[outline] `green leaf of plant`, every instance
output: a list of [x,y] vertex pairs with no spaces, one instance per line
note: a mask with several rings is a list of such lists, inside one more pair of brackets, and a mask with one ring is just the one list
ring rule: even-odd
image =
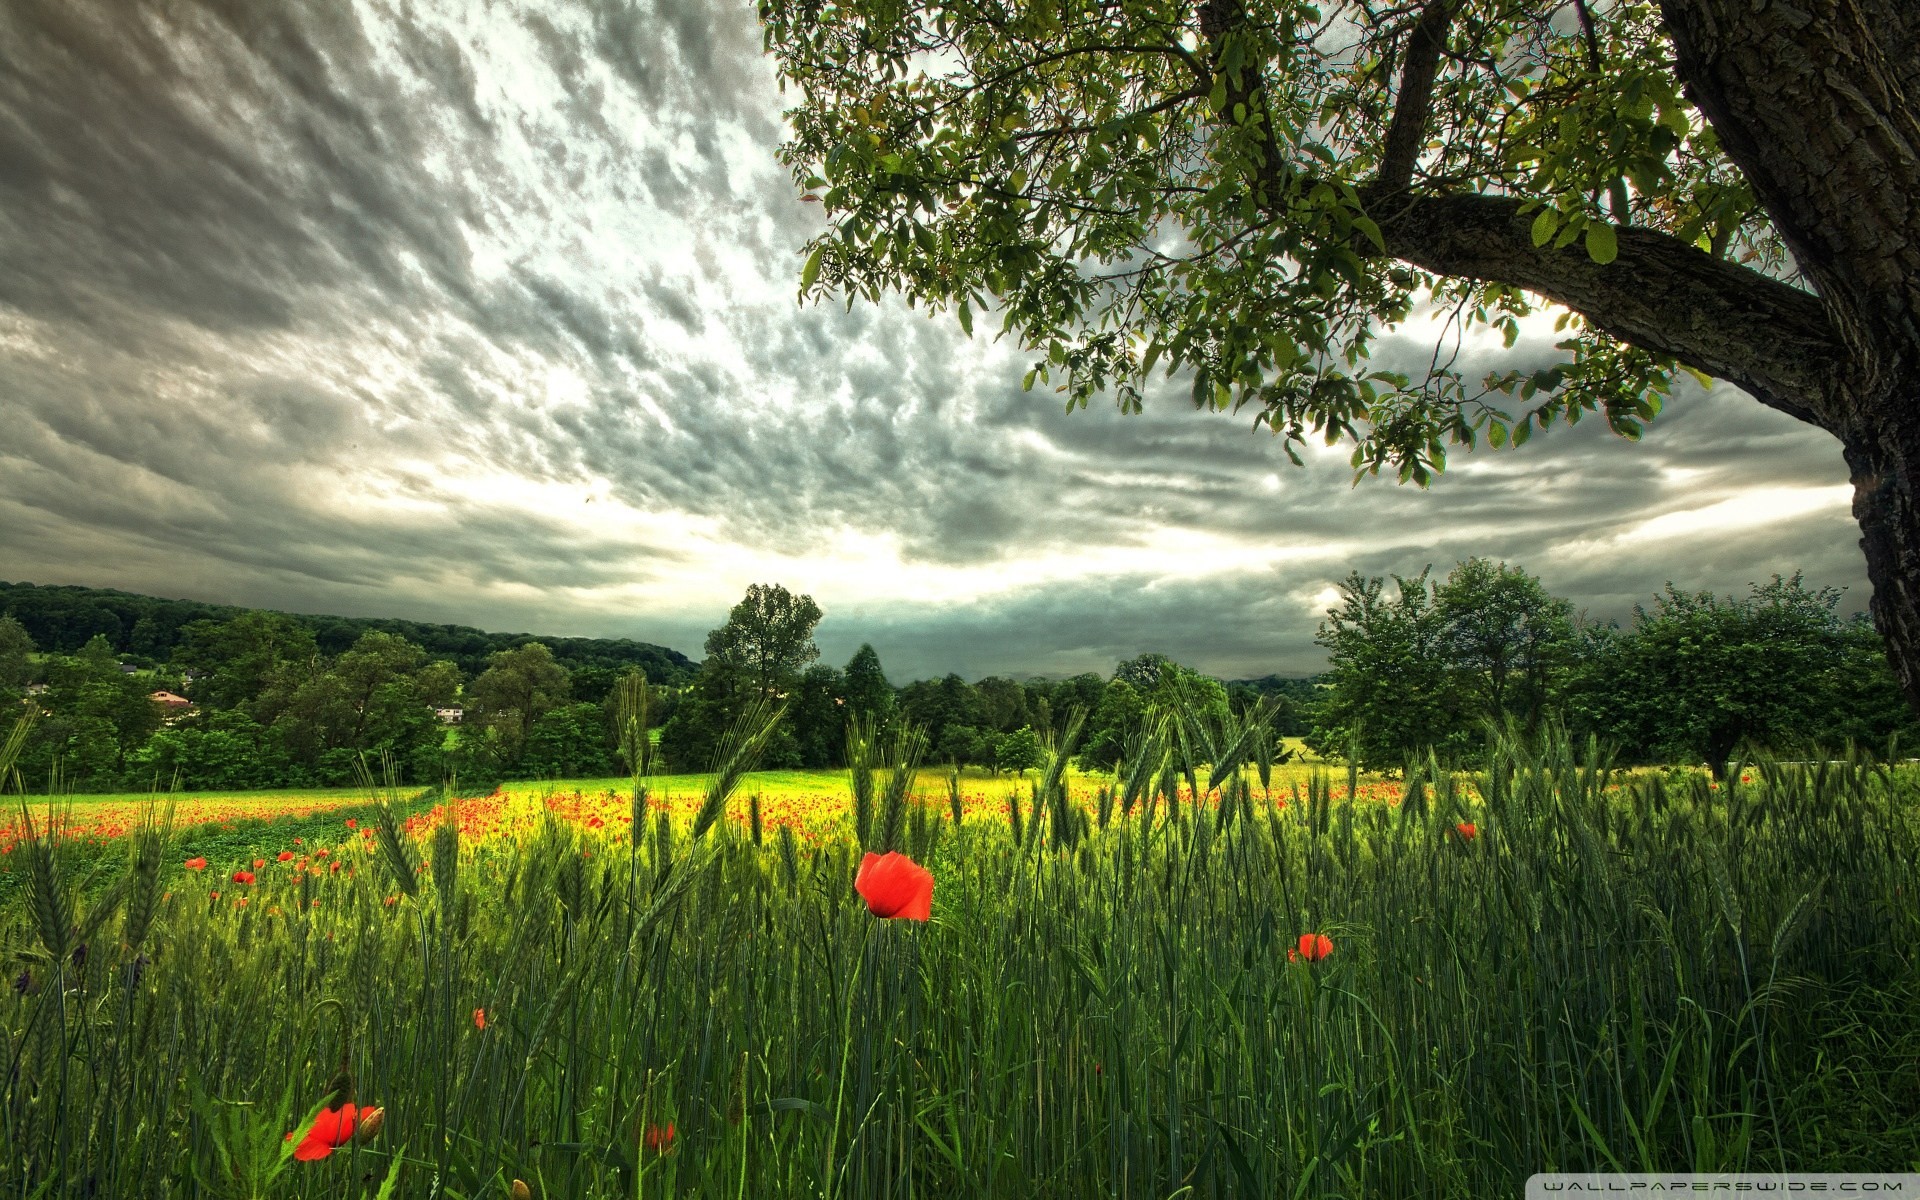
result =
[[821,268],[824,245],[815,248],[807,260],[803,268],[800,287],[803,292],[810,288],[817,279]]
[[1533,244],[1536,248],[1543,246],[1551,239],[1558,225],[1558,215],[1555,209],[1544,206],[1534,219],[1531,228],[1531,236]]
[[1585,246],[1590,258],[1597,264],[1605,265],[1615,261],[1618,252],[1616,231],[1612,224],[1602,221],[1596,221],[1588,224],[1585,235]]

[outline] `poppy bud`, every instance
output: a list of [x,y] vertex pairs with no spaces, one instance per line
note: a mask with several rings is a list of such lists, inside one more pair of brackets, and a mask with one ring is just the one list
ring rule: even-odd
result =
[[356,1134],[357,1140],[370,1141],[377,1137],[384,1123],[384,1107],[373,1107],[362,1109]]
[[510,1191],[511,1200],[531,1200],[531,1190],[525,1182],[517,1178],[512,1181]]

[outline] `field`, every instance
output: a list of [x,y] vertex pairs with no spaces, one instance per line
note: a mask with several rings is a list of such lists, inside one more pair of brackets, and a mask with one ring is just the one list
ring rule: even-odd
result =
[[[1700,776],[1620,775],[1552,744],[1507,748],[1487,773],[1368,782],[1305,765],[1201,787],[1102,797],[1094,778],[959,781],[931,771],[890,792],[882,772],[867,842],[895,846],[932,870],[931,920],[884,919],[860,896],[845,773],[746,775],[704,831],[702,778],[657,778],[637,814],[625,780],[523,785],[434,807],[397,792],[244,797],[195,830],[143,826],[137,797],[75,801],[72,819],[106,836],[17,840],[3,862],[25,884],[0,913],[14,987],[0,1004],[9,1068],[0,1097],[0,1191],[7,1195],[275,1197],[997,1196],[1516,1196],[1528,1173],[1558,1169],[1920,1169],[1920,978],[1915,780],[1858,762],[1812,767],[1756,763],[1718,788]],[[325,1157],[292,1156],[339,1136]]]

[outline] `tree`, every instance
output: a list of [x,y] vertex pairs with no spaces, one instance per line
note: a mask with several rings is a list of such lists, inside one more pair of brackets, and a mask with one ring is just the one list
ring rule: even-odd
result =
[[1320,721],[1306,743],[1317,754],[1338,756],[1353,752],[1363,767],[1398,767],[1431,747],[1447,752],[1464,748],[1461,694],[1445,650],[1446,625],[1426,571],[1415,578],[1394,577],[1399,595],[1387,598],[1383,580],[1352,574],[1341,585],[1341,599],[1321,624],[1316,640],[1329,651],[1328,692]]
[[865,713],[874,719],[877,728],[883,728],[895,708],[895,694],[883,671],[878,654],[870,644],[863,643],[844,669],[846,707],[849,713]]
[[1786,752],[1810,748],[1819,736],[1863,736],[1883,742],[1887,726],[1872,727],[1855,707],[1850,722],[1842,714],[1859,702],[1842,698],[1872,695],[1874,673],[1856,674],[1860,659],[1848,653],[1847,624],[1836,616],[1837,589],[1808,589],[1798,576],[1754,586],[1746,599],[1685,592],[1670,586],[1651,608],[1638,608],[1631,629],[1590,631],[1588,646],[1565,689],[1569,720],[1576,730],[1589,730],[1619,745],[1631,758],[1707,763],[1716,774],[1744,743]]
[[10,616],[0,617],[0,698],[20,692],[30,680],[35,644],[22,624]]
[[528,731],[521,757],[521,769],[541,778],[575,778],[604,776],[614,771],[614,752],[608,718],[601,704],[583,702],[558,705],[549,709],[533,722]]
[[[1453,445],[1518,445],[1535,429],[1596,411],[1628,438],[1657,413],[1679,370],[1721,379],[1838,439],[1853,480],[1876,623],[1910,703],[1920,703],[1920,153],[1920,8],[1907,0],[1792,5],[1733,0],[1620,0],[1612,4],[1431,0],[1396,6],[1295,0],[1127,0],[1075,7],[981,5],[973,0],[760,0],[767,47],[803,98],[781,157],[829,220],[801,268],[802,295],[877,298],[891,290],[970,326],[990,306],[1036,360],[1026,382],[1057,380],[1071,407],[1105,391],[1135,412],[1154,368],[1188,374],[1196,406],[1250,410],[1292,452],[1311,437],[1350,440],[1355,468],[1425,483]],[[1447,348],[1468,327],[1491,327],[1513,345],[1523,316],[1561,306],[1559,353],[1468,380]],[[1450,314],[1435,368],[1416,377],[1370,367],[1373,340],[1420,308]]]
[[745,597],[730,612],[726,624],[710,632],[704,645],[710,664],[726,669],[752,694],[789,691],[801,671],[820,656],[812,636],[823,614],[809,595],[795,596],[782,586],[754,584],[748,587]]
[[1459,562],[1434,592],[1448,662],[1477,696],[1483,714],[1497,723],[1510,715],[1521,718],[1529,730],[1537,726],[1548,702],[1548,673],[1562,653],[1572,632],[1572,604],[1547,592],[1542,582],[1522,569],[1476,557]]
[[[788,717],[784,723],[791,731],[797,750],[800,766],[814,768],[842,765],[846,740],[846,725],[850,709],[851,677],[830,666],[816,664],[801,675],[789,704]],[[857,654],[854,663],[861,661]]]
[[566,670],[555,662],[548,648],[540,642],[529,642],[521,646],[491,653],[487,670],[472,682],[467,691],[478,716],[488,725],[499,730],[511,756],[516,757],[530,727],[542,714],[568,698],[569,680]]
[[1045,748],[1039,735],[1029,726],[1025,726],[999,738],[995,747],[995,763],[997,769],[1015,771],[1023,776],[1026,769],[1037,768],[1045,762]]
[[176,650],[175,661],[197,674],[187,694],[203,707],[225,709],[253,703],[272,687],[283,671],[291,664],[310,664],[320,653],[309,628],[290,617],[263,611],[250,611],[224,622],[199,619],[182,628],[182,645]]

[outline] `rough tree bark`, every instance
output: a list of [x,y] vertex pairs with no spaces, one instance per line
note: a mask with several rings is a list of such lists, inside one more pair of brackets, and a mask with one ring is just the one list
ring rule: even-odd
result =
[[[1621,228],[1617,260],[1597,266],[1576,246],[1558,252],[1534,248],[1517,200],[1482,195],[1422,193],[1410,178],[1412,163],[1392,155],[1365,197],[1391,255],[1437,273],[1510,283],[1574,309],[1610,335],[1736,384],[1765,404],[1816,425],[1840,440],[1855,490],[1854,506],[1873,591],[1870,610],[1909,702],[1920,712],[1920,248],[1920,3],[1907,0],[1660,0],[1680,80],[1764,205],[1811,291],[1794,288],[1658,232]],[[1392,128],[1404,145],[1425,125],[1441,28],[1458,0],[1431,0],[1408,43]]]

